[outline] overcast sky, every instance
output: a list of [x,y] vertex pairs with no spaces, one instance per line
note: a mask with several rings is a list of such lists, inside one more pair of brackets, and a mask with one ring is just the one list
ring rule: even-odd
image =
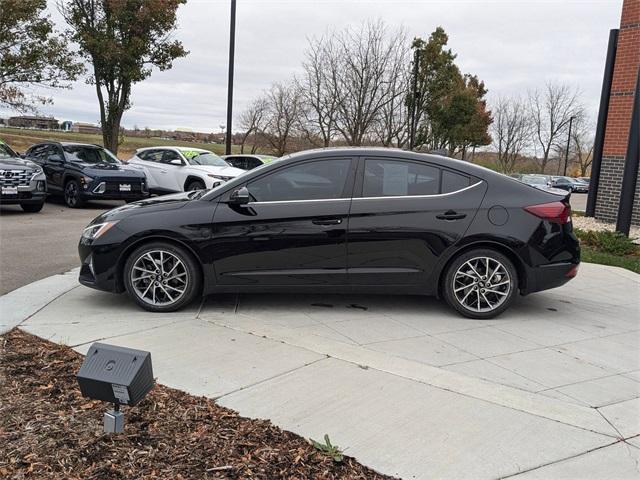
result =
[[[580,88],[584,102],[595,119],[597,112],[609,30],[619,26],[622,0],[267,0],[237,0],[236,63],[234,111],[238,114],[248,102],[270,86],[271,82],[287,80],[299,71],[308,36],[321,36],[328,29],[339,29],[371,19],[382,19],[392,28],[405,27],[410,37],[419,36],[426,38],[439,25],[449,34],[449,45],[458,56],[457,62],[463,72],[477,74],[489,88],[489,99],[502,95],[523,94],[550,81],[565,82]],[[171,71],[154,72],[150,78],[133,88],[131,109],[124,114],[123,125],[127,127],[188,128],[204,132],[218,131],[225,122],[229,17],[230,0],[190,0],[178,10],[179,23],[176,35],[191,54],[175,62]],[[51,91],[55,104],[41,109],[42,113],[53,115],[60,120],[99,122],[99,114],[95,90],[83,82],[77,82],[71,90]],[[50,0],[50,11],[58,23],[59,18]]]

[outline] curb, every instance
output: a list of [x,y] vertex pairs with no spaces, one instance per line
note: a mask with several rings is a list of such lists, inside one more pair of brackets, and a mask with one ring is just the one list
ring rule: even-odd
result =
[[75,268],[67,272],[47,277],[31,283],[10,292],[0,297],[0,335],[12,329],[67,292],[79,286],[77,279],[79,268]]

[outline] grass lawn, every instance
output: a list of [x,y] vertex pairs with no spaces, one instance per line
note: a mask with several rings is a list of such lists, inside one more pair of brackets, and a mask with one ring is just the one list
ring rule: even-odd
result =
[[581,248],[581,261],[611,266],[621,267],[640,274],[640,256],[634,255],[614,255],[609,253],[605,253],[588,246],[582,245]]
[[81,396],[75,377],[84,358],[70,348],[51,343],[15,329],[0,337],[0,474],[0,478],[103,479],[209,479],[218,478],[359,480],[370,479],[375,480],[390,479],[363,466],[351,457],[344,456],[342,461],[336,461],[297,435],[280,429],[266,420],[256,420],[245,418],[205,397],[196,397],[158,384],[136,407],[123,409],[127,418],[124,433],[111,435],[102,433],[102,416],[108,405],[102,402],[89,400]]
[[[19,152],[23,152],[30,146],[35,143],[48,140],[89,143],[102,145],[102,136],[100,135],[58,131],[32,130],[9,128],[0,128],[0,139],[6,142],[15,150]],[[118,157],[124,160],[130,159],[136,149],[145,147],[158,146],[178,146],[207,149],[219,155],[224,154],[225,145],[207,143],[178,141],[174,140],[165,140],[157,138],[129,137],[125,137],[124,142],[119,146]],[[232,149],[232,153],[239,153],[240,147],[233,144]]]

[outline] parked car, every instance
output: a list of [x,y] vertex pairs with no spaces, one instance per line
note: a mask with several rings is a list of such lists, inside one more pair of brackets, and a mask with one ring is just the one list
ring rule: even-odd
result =
[[550,186],[550,179],[546,176],[534,174],[523,174],[519,180],[523,183],[538,188],[546,188]]
[[0,140],[0,204],[6,205],[8,204],[19,205],[25,212],[34,213],[41,211],[45,202],[47,188],[45,176],[42,168],[33,162],[23,159],[5,143]]
[[577,180],[579,180],[588,185],[590,185],[590,177],[577,177]]
[[196,190],[210,189],[224,182],[232,179],[244,173],[244,170],[232,167],[221,158],[207,150],[194,148],[172,147],[149,147],[137,150],[134,156],[129,160],[128,164],[145,172],[147,176],[151,192],[162,194]]
[[264,164],[268,164],[278,159],[278,157],[266,155],[244,154],[237,154],[233,155],[226,155],[221,157],[230,165],[243,170],[251,170]]
[[552,184],[553,187],[565,190],[570,192],[577,193],[587,193],[589,187],[587,183],[578,180],[570,177],[560,176],[562,177],[556,177]]
[[201,294],[268,291],[328,293],[360,292],[440,295],[460,314],[473,318],[490,318],[506,310],[517,296],[559,286],[576,276],[581,252],[572,228],[569,195],[549,193],[474,164],[443,157],[389,149],[362,148],[315,150],[295,154],[227,182],[212,190],[170,195],[123,206],[100,215],[83,231],[78,248],[82,266],[78,280],[84,285],[112,292],[126,292],[143,309],[159,312],[178,310]]
[[24,156],[41,166],[45,173],[50,194],[63,196],[66,205],[72,208],[79,208],[88,200],[120,200],[133,201],[146,198],[149,194],[144,173],[135,170],[125,165],[108,150],[98,145],[64,142],[44,142],[31,146]]

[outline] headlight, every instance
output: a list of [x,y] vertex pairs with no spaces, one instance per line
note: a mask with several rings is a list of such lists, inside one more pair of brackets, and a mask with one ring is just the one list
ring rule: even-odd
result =
[[31,177],[31,181],[32,180],[36,177],[42,174],[43,174],[43,170],[41,167],[37,167],[33,172]]
[[87,189],[89,185],[94,179],[91,177],[84,175],[80,177],[80,182],[83,188],[86,189]]
[[118,222],[116,221],[109,221],[111,222],[106,222],[92,225],[84,229],[82,234],[82,238],[90,240],[95,240],[103,235],[112,227]]
[[224,181],[228,181],[234,178],[234,177],[211,174],[208,174],[209,177],[219,180]]

